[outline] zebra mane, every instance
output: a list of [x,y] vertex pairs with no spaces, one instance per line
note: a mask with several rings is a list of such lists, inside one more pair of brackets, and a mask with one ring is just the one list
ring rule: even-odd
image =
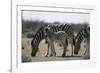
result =
[[43,40],[45,37],[44,31],[44,27],[42,25],[37,32],[36,32],[34,37],[33,38],[31,42],[32,47],[33,47],[37,48],[41,40]]
[[77,34],[77,37],[76,35],[75,40],[78,40],[76,41],[81,43],[84,38],[89,38],[90,32],[90,27],[88,25],[84,25]]

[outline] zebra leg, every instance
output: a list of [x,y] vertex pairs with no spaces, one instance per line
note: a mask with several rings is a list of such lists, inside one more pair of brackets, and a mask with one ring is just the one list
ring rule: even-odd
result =
[[86,47],[86,52],[84,54],[83,58],[85,59],[89,59],[90,57],[90,44],[88,39],[86,39],[86,44],[87,42]]
[[49,51],[49,46],[47,52],[47,53],[45,57],[48,57]]
[[87,51],[88,55],[87,58],[90,59],[90,41],[88,39],[87,46]]
[[[71,39],[71,47],[72,49],[71,56],[73,56],[73,46],[75,43],[73,39]],[[73,42],[74,42],[74,43],[73,44]]]
[[54,55],[51,53],[50,56],[51,57]]
[[72,51],[71,56],[73,56],[73,44],[71,44]]
[[67,38],[66,40],[63,45],[64,45],[64,48],[62,56],[63,57],[67,56],[66,55],[66,54],[68,43]]
[[49,51],[50,43],[48,41],[48,48],[47,53],[45,57],[48,57],[49,53]]
[[54,48],[51,48],[52,52],[51,50],[51,54],[50,57],[53,56],[55,57],[56,55],[56,51],[55,53]]
[[65,45],[64,48],[63,52],[62,57],[65,57],[66,56],[66,52],[67,48]]
[[55,47],[54,49],[54,45],[51,41],[50,45],[51,43],[51,55],[49,56],[56,56]]

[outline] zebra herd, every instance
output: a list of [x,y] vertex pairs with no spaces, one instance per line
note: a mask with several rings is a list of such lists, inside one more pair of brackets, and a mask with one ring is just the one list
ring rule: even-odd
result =
[[[56,56],[55,48],[54,46],[54,42],[57,43],[61,43],[59,44],[63,45],[63,52],[62,56],[65,57],[66,55],[66,53],[68,45],[68,41],[70,41],[71,45],[71,47],[72,51],[71,56],[73,56],[73,54],[78,54],[79,51],[81,46],[80,45],[83,39],[86,39],[89,46],[90,36],[90,26],[86,24],[87,25],[83,26],[77,34],[75,37],[74,32],[75,34],[72,24],[55,24],[57,25],[51,24],[47,24],[49,25],[44,25],[40,27],[40,28],[36,33],[31,42],[32,49],[31,56],[35,56],[39,49],[38,48],[40,41],[44,39],[47,41],[48,46],[48,50],[46,56],[48,56],[49,50],[50,48],[51,52],[51,55],[49,56]],[[89,47],[90,46],[86,47],[89,48]]]

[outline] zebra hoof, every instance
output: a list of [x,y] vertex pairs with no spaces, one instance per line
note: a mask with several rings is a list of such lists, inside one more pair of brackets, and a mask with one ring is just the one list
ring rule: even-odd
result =
[[50,55],[50,57],[56,57],[56,55]]
[[44,56],[47,57],[48,57],[48,55]]
[[24,47],[21,48],[24,49]]
[[48,44],[48,42],[49,41],[45,40],[45,44]]
[[67,55],[63,54],[62,53],[62,57],[65,57]]
[[54,56],[52,55],[51,53],[50,57]]
[[32,53],[31,52],[31,56],[34,57],[36,55]]

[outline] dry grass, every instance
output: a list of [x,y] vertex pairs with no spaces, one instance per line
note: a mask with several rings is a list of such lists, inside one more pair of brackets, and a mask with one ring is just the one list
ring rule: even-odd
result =
[[[49,45],[45,44],[45,40],[42,40],[39,45],[39,50],[36,55],[36,57],[31,57],[31,40],[33,39],[27,38],[22,38],[22,47],[25,49],[22,49],[22,62],[29,62],[33,61],[31,62],[45,61],[54,61],[67,60],[80,60],[84,59],[84,56],[81,55],[83,55],[85,52],[86,48],[85,47],[86,43],[84,43],[84,40],[81,45],[82,46],[79,52],[79,54],[75,57],[69,57],[67,56],[71,56],[72,52],[71,54],[72,50],[69,42],[68,49],[68,50],[66,54],[66,57],[61,57],[61,56],[63,52],[63,47],[62,46],[58,46],[58,44],[55,44],[56,56],[58,57],[45,57],[45,56],[47,52],[47,46]],[[81,56],[83,57],[77,57],[77,56]],[[49,54],[50,56],[50,53]]]

